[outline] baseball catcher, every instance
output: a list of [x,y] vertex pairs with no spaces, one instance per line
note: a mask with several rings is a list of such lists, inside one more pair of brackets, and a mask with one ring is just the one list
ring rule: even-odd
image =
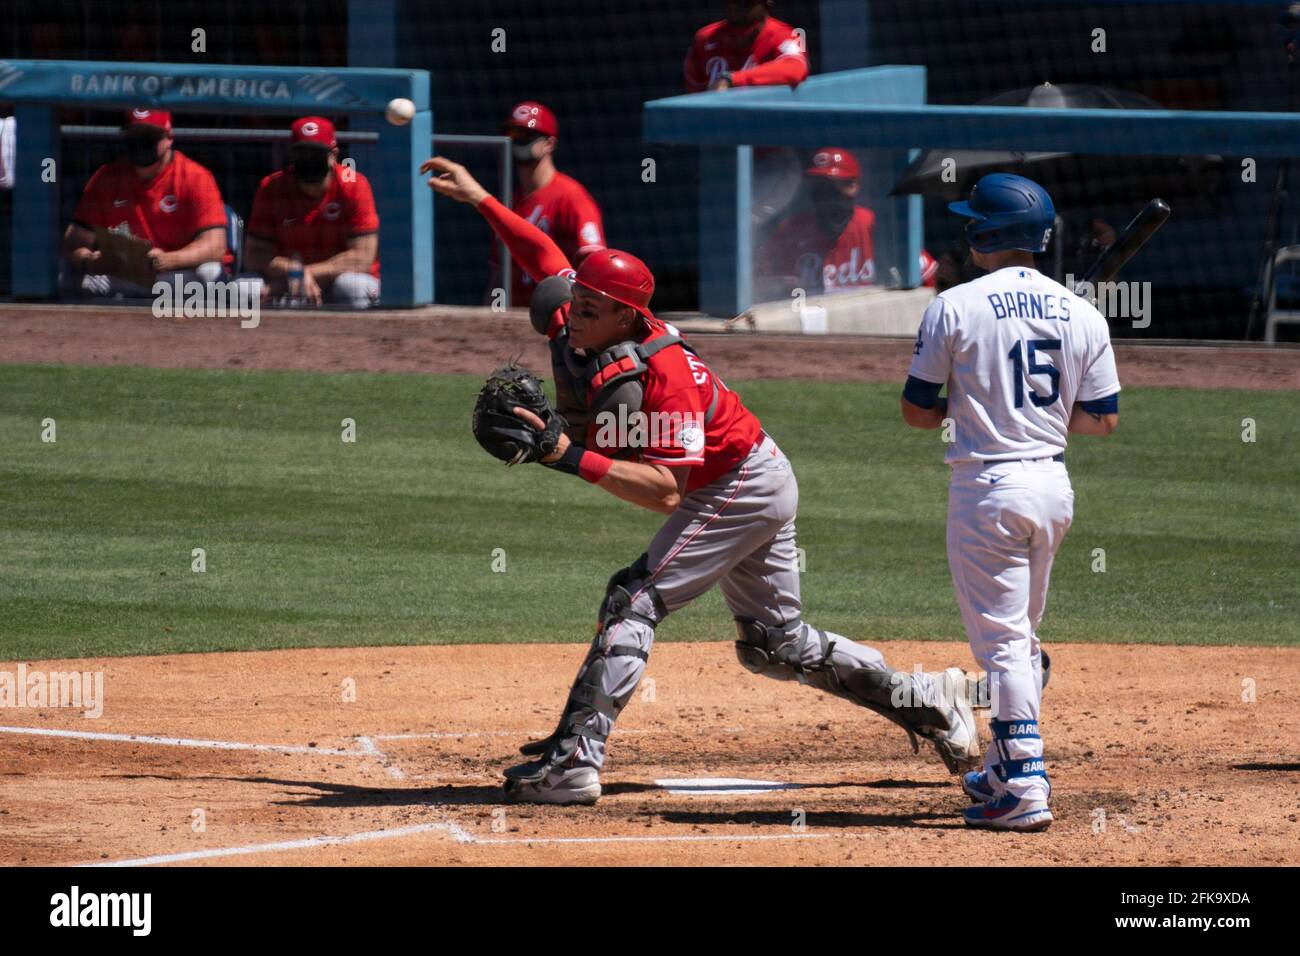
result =
[[492,455],[515,465],[534,461],[553,472],[577,477],[633,504],[668,516],[644,553],[611,576],[598,611],[598,628],[552,735],[521,748],[530,761],[505,770],[507,801],[592,804],[598,799],[608,737],[642,677],[659,623],[718,584],[737,624],[736,655],[746,670],[776,679],[798,681],[877,712],[905,729],[916,751],[917,737],[926,738],[953,774],[975,766],[982,756],[965,676],[958,667],[932,674],[892,671],[877,650],[815,627],[803,619],[795,539],[798,487],[790,462],[736,393],[719,380],[673,327],[650,313],[654,278],[639,258],[610,248],[588,254],[577,273],[547,234],[495,201],[460,165],[439,156],[421,165],[434,192],[475,206],[507,245],[513,258],[538,284],[530,306],[533,324],[549,341],[560,409],[551,409],[534,377],[513,366],[497,370],[484,386],[475,409],[475,436]]

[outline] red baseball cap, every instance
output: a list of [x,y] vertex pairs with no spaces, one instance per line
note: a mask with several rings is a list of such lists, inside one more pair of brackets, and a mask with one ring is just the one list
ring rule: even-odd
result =
[[841,148],[825,147],[814,153],[811,164],[805,171],[805,175],[847,180],[860,178],[860,167],[855,158],[847,151]]
[[293,144],[309,144],[328,149],[334,148],[337,144],[335,127],[330,120],[317,116],[308,116],[297,119],[291,126]]
[[135,127],[148,126],[157,128],[169,135],[172,131],[172,119],[169,111],[156,110],[145,108],[135,108],[127,111],[124,127],[128,129]]
[[506,129],[516,128],[534,132],[539,135],[550,136],[558,136],[558,122],[554,113],[547,107],[536,101],[524,101],[514,106],[505,124]]

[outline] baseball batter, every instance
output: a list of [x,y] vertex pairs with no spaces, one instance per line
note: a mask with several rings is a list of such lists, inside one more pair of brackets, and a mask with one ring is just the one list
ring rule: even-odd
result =
[[[903,418],[915,428],[936,428],[951,417],[955,436],[945,458],[951,469],[947,538],[948,558],[962,617],[975,657],[989,674],[993,740],[980,770],[962,777],[963,790],[978,803],[964,812],[969,825],[1028,831],[1042,830],[1051,824],[1050,791],[1038,721],[1045,674],[1037,631],[1043,615],[1053,558],[1072,522],[1074,497],[1064,459],[1068,434],[1108,435],[1117,425],[1119,384],[1106,321],[1090,303],[1036,270],[1033,254],[1046,249],[1055,214],[1051,199],[1041,185],[1019,176],[994,172],[979,180],[968,201],[949,204],[952,211],[970,219],[965,229],[974,262],[988,274],[940,293],[924,313],[901,403]],[[946,382],[947,398],[938,397]]]
[[[811,625],[803,619],[795,540],[798,487],[790,462],[736,393],[719,380],[673,328],[650,313],[654,277],[638,258],[611,248],[590,253],[576,273],[551,238],[492,198],[461,166],[439,156],[422,165],[435,192],[475,206],[507,245],[514,259],[538,282],[531,309],[534,326],[550,341],[557,381],[567,379],[569,395],[589,414],[583,443],[557,426],[564,420],[542,402],[541,415],[489,399],[522,386],[540,391],[513,367],[490,379],[475,411],[475,435],[494,455],[517,462],[538,461],[552,470],[581,478],[626,501],[668,516],[644,553],[611,577],[598,614],[598,628],[553,734],[522,749],[533,760],[505,771],[507,800],[541,803],[595,803],[608,737],[643,675],[658,625],[671,613],[718,585],[737,623],[736,656],[749,671],[777,679],[799,681],[881,713],[915,736],[926,737],[954,774],[979,763],[978,733],[960,668],[929,675],[891,671],[878,651]],[[609,419],[649,421],[646,438],[609,437]]]

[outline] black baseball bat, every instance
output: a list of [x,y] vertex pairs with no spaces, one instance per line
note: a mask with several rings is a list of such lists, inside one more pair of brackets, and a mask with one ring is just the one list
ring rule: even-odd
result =
[[1162,199],[1156,198],[1151,200],[1123,230],[1112,244],[1108,246],[1076,284],[1076,289],[1084,283],[1094,284],[1107,281],[1114,277],[1119,271],[1161,227],[1171,214],[1171,207]]

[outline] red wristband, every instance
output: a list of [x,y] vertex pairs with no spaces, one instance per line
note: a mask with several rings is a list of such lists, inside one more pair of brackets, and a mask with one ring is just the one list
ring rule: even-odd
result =
[[578,468],[579,476],[591,483],[596,484],[608,473],[613,463],[612,459],[590,450],[584,450]]

